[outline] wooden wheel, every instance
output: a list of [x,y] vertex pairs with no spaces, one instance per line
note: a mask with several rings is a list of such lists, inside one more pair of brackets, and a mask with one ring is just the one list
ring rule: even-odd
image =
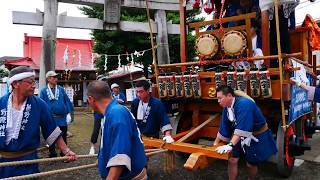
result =
[[277,134],[277,145],[278,151],[276,155],[277,163],[277,169],[279,174],[284,177],[288,177],[291,175],[294,165],[295,158],[294,156],[290,156],[289,151],[289,143],[292,139],[294,134],[294,130],[292,126],[289,126],[285,133],[282,127],[280,122],[278,129]]

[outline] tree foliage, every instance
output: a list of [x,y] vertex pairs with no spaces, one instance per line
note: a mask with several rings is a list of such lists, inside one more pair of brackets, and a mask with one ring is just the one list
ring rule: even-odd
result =
[[[95,53],[102,54],[106,54],[111,55],[132,53],[135,51],[140,51],[151,48],[150,37],[148,33],[140,33],[132,32],[116,31],[92,30],[92,35],[95,42],[93,49]],[[147,17],[145,9],[128,8],[121,8],[121,20],[126,21],[147,22]],[[168,35],[169,43],[169,49],[170,53],[171,63],[180,62],[180,35]],[[103,6],[93,6],[91,7],[85,6],[80,8],[84,14],[92,18],[96,18],[103,19]],[[194,50],[195,37],[189,33],[187,41],[188,41],[188,50],[187,48],[188,55],[188,59],[191,60],[195,57],[195,48]],[[151,65],[152,61],[152,52],[148,51],[142,56],[134,58],[134,61],[141,63],[145,66]],[[107,71],[109,71],[117,68],[118,64],[118,57],[116,56],[112,57],[108,56],[108,67]],[[179,12],[173,12],[167,11],[167,21],[172,21],[172,23],[177,24],[179,23]],[[201,20],[203,19],[195,17],[201,12],[197,11],[191,11],[187,13],[187,23]],[[96,65],[98,70],[98,73],[102,73],[104,70],[104,61],[106,57],[102,56],[97,59]],[[129,63],[126,56],[121,56],[121,64],[125,64]],[[154,11],[150,10],[151,17],[154,17]],[[155,38],[153,42],[156,42]]]

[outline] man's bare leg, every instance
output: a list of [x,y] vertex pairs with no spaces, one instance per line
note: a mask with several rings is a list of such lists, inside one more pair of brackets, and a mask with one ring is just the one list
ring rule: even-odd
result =
[[228,170],[229,180],[236,180],[236,179],[238,172],[238,164],[239,158],[237,158],[231,157],[228,162]]
[[256,176],[258,171],[258,167],[255,165],[253,165],[247,162],[247,166],[249,174],[248,180],[252,180],[255,179]]

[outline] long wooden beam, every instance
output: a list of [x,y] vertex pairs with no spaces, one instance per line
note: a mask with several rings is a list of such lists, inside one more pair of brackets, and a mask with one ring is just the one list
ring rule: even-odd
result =
[[[95,18],[78,17],[74,17],[62,15],[58,15],[57,27],[64,28],[88,29],[93,30],[93,29],[104,30],[117,30],[111,26],[103,27],[103,20]],[[31,25],[42,26],[43,24],[43,13],[24,12],[18,11],[12,11],[12,18],[13,24]],[[148,24],[143,22],[120,21],[119,26],[120,30],[124,31],[137,32],[149,33]],[[179,24],[175,24],[167,23],[168,34],[180,34]],[[158,33],[157,24],[154,22],[152,22],[153,33]]]
[[217,117],[221,115],[218,113],[214,115],[212,115],[208,118],[210,119],[208,119],[198,126],[190,131],[190,132],[178,140],[177,142],[183,142],[196,133],[204,127],[209,123],[215,119]]
[[[150,0],[150,9],[165,10],[175,11],[179,11],[179,0]],[[73,4],[86,5],[92,6],[93,4],[95,6],[104,4],[104,0],[59,0],[59,2],[68,3]],[[125,7],[138,8],[146,8],[145,0],[121,0],[121,6]],[[191,10],[191,7],[188,6],[188,10]]]
[[251,19],[256,17],[256,13],[254,13],[256,12],[252,13],[236,16],[229,17],[223,18],[220,20],[221,19],[216,19],[208,21],[204,21],[191,23],[190,22],[189,27],[194,28],[210,25],[215,24],[224,23],[232,21],[238,21],[243,20],[249,18]]
[[169,144],[163,144],[163,140],[158,139],[144,138],[143,139],[144,145],[150,147],[158,148],[163,147],[161,148],[165,149],[182,152],[187,153],[201,153],[209,157],[227,160],[229,159],[231,155],[230,153],[220,154],[215,151],[216,147],[223,145],[225,145],[223,143],[219,143],[219,144],[215,146],[205,147],[202,145],[198,145],[186,143],[176,142]]
[[[212,64],[216,64],[229,63],[241,61],[247,61],[251,62],[259,60],[276,60],[278,57],[278,55],[271,55],[269,56],[262,56],[252,57],[240,59],[233,59],[215,60],[197,61],[193,62],[179,63],[170,64],[158,65],[159,69],[160,68],[178,67],[185,66],[204,65]],[[282,54],[283,59],[284,58],[295,57],[301,57],[301,53],[300,52],[298,53],[286,54]]]

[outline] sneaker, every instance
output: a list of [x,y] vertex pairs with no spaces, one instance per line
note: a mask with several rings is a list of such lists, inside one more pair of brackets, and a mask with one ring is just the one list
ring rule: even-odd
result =
[[71,132],[67,131],[67,138],[69,138],[73,136],[73,134]]
[[89,155],[94,155],[95,153],[95,149],[93,145],[92,145],[89,152]]

